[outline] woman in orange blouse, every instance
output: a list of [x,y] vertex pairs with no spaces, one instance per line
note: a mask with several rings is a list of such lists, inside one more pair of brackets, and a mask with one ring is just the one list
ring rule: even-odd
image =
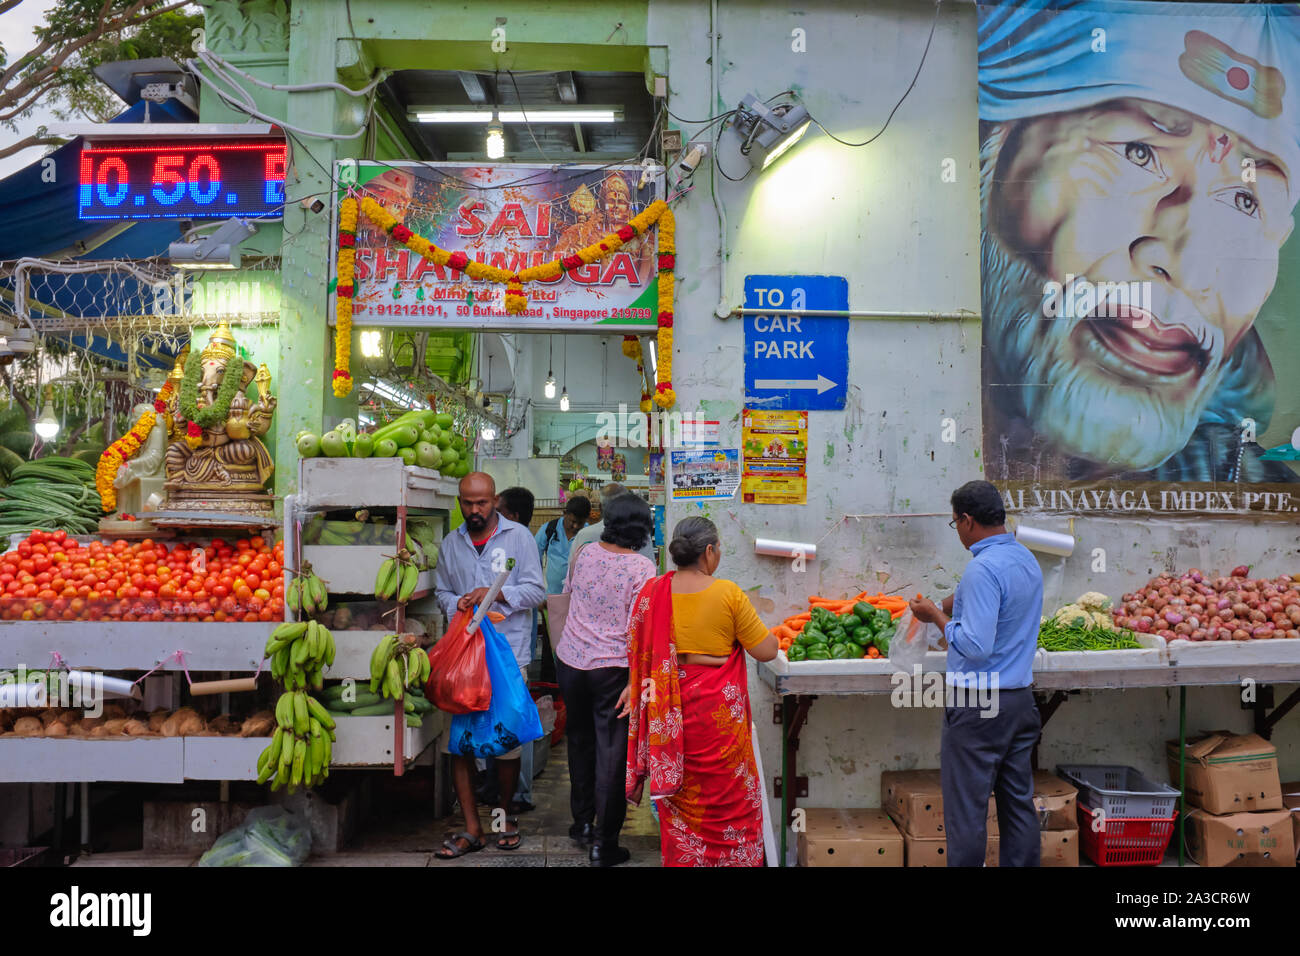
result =
[[692,516],[678,523],[668,549],[678,570],[649,581],[637,597],[629,624],[629,684],[621,704],[629,716],[627,797],[638,805],[648,778],[651,798],[658,800],[663,866],[762,866],[764,862],[761,782],[754,757],[747,683],[746,653],[763,662],[775,658],[779,647],[740,588],[729,580],[713,578],[722,557],[717,528],[704,517]]

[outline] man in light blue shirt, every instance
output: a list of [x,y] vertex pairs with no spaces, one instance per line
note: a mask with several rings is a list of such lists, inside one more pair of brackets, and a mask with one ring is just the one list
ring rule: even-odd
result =
[[1032,751],[1042,727],[1032,693],[1032,662],[1036,652],[1043,597],[1042,574],[1035,557],[1005,530],[1005,511],[997,489],[987,481],[971,481],[952,494],[953,521],[962,544],[974,555],[953,595],[944,600],[942,609],[919,595],[910,605],[916,619],[941,626],[948,641],[948,697],[941,742],[941,779],[949,866],[982,866],[987,846],[987,806],[990,793],[995,797],[999,822],[1001,866],[1039,866],[1041,854],[1038,820],[1033,804]]
[[[498,596],[496,608],[506,615],[495,627],[511,647],[524,681],[531,658],[532,611],[545,600],[544,583],[536,546],[527,528],[498,514],[495,484],[491,476],[475,472],[460,480],[459,503],[465,523],[442,541],[435,576],[435,595],[449,621],[459,611],[471,609],[483,601],[500,572],[510,567],[509,575]],[[448,840],[436,855],[445,860],[484,848],[483,835],[475,801],[473,757],[453,754],[454,785],[465,819],[465,831]],[[513,851],[521,843],[516,819],[508,816],[509,797],[515,793],[520,769],[521,747],[497,758],[499,804],[507,814],[507,826],[497,840],[497,848]]]
[[[573,497],[568,500],[562,519],[554,519],[539,529],[535,538],[539,556],[544,563],[547,594],[559,594],[563,592],[572,540],[586,524],[591,512],[590,500],[585,497]],[[551,635],[552,643],[558,641],[558,635]]]

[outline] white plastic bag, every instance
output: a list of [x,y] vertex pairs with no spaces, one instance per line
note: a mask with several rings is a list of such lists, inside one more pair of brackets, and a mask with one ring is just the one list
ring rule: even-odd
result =
[[288,811],[281,807],[257,807],[248,813],[244,823],[223,834],[196,864],[203,867],[299,866],[308,858],[311,848],[311,828],[305,817]]
[[914,673],[917,666],[924,667],[926,653],[932,648],[937,647],[944,634],[936,625],[917,620],[909,609],[897,620],[894,635],[890,642],[888,659],[895,669],[908,674]]

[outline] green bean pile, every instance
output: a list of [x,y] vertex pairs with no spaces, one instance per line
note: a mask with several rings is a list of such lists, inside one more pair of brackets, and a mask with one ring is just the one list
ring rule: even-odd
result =
[[1098,651],[1132,649],[1140,649],[1142,645],[1137,641],[1133,632],[1125,630],[1112,630],[1098,626],[1066,626],[1050,618],[1040,625],[1038,646],[1048,651]]
[[21,464],[11,471],[9,486],[0,489],[0,537],[34,530],[63,530],[70,534],[90,534],[97,531],[99,518],[102,514],[99,496],[94,486],[94,467],[77,459],[51,457]]

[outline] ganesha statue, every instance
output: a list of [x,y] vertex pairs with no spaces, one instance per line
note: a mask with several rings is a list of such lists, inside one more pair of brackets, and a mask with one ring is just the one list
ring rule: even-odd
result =
[[[277,400],[269,393],[270,375],[265,365],[258,368],[240,357],[230,328],[223,320],[196,361],[191,357],[182,376],[176,402],[177,439],[168,446],[165,458],[167,502],[168,510],[206,510],[253,515],[270,514],[274,499],[263,491],[275,468],[261,437],[269,431]],[[257,386],[257,401],[250,401],[245,392],[252,382]]]

